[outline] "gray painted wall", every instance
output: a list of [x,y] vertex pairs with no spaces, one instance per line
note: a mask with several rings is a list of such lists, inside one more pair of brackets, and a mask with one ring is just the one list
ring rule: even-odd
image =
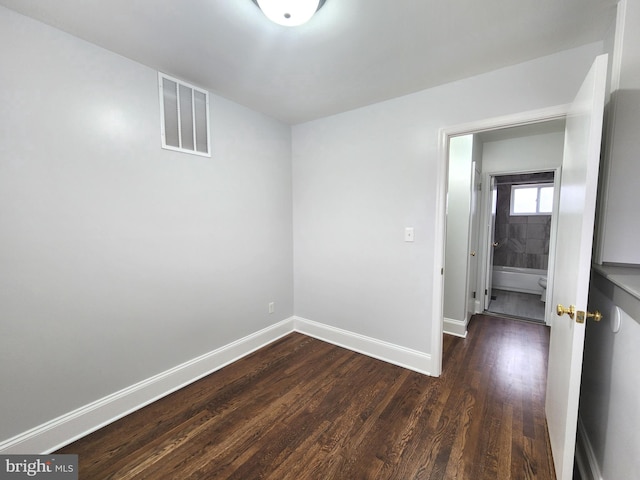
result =
[[624,15],[619,16],[618,41],[614,46],[612,90],[610,104],[608,108],[608,126],[605,139],[606,150],[603,172],[603,187],[600,199],[600,225],[596,253],[596,259],[598,263],[640,264],[640,222],[636,221],[638,209],[637,193],[640,174],[640,162],[637,157],[640,146],[640,138],[637,133],[640,122],[640,0],[622,0],[619,4],[619,11]]
[[[294,237],[294,293],[296,315],[430,354],[432,322],[441,320],[432,316],[433,271],[440,266],[434,266],[438,146],[439,130],[444,127],[570,102],[602,44],[594,44],[366,107],[293,127]],[[404,226],[415,227],[415,243],[403,242]]]
[[[437,143],[439,128],[569,102],[602,44],[594,44],[331,117],[291,128],[220,97],[212,96],[212,159],[160,150],[157,72],[2,8],[0,19],[0,103],[4,112],[0,119],[0,378],[2,382],[0,439],[7,438],[296,314],[333,326],[429,354],[431,342],[433,289]],[[403,242],[404,226],[415,226],[416,242]],[[267,315],[267,303],[276,301],[276,315]]]
[[[0,108],[0,384],[0,441],[293,315],[290,127],[214,95],[211,99],[212,159],[161,150],[157,72],[0,7]],[[268,315],[268,302],[276,302],[276,314]]]
[[[599,475],[605,480],[637,478],[640,471],[640,409],[640,377],[638,368],[640,337],[640,301],[597,273],[593,273],[589,299],[589,311],[599,309],[604,317],[601,323],[587,322],[579,415],[582,422],[579,438],[586,439],[592,449],[591,468],[583,478]],[[608,124],[605,129],[605,152],[599,196],[599,238],[595,258],[597,263],[606,262],[636,264],[636,268],[628,269],[621,275],[615,275],[617,285],[638,285],[640,257],[637,246],[640,239],[637,194],[640,165],[638,158],[638,124],[640,117],[640,0],[621,0],[618,5],[619,11],[617,30],[619,35],[616,43],[613,30],[605,45],[612,59],[611,103],[608,107]],[[622,323],[618,334],[611,331],[610,322],[614,315],[616,305],[622,309]]]
[[545,169],[552,170],[561,166],[564,147],[564,122],[551,122],[549,128],[558,131],[544,131],[537,134],[535,130],[543,127],[521,127],[512,130],[523,133],[516,137],[497,139],[491,139],[481,135],[483,142],[483,173],[500,174]]

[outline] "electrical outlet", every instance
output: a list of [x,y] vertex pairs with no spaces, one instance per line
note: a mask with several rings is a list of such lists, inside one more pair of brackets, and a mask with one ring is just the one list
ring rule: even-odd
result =
[[275,304],[274,302],[270,302],[268,305],[268,310],[269,314],[273,314],[275,311]]
[[414,228],[412,227],[406,227],[405,230],[404,234],[404,238],[405,242],[413,242],[414,240]]

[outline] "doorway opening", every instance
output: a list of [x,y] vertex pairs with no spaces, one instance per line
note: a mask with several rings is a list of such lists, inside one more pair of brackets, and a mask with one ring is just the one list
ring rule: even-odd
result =
[[[442,300],[446,286],[445,260],[448,198],[447,181],[449,174],[449,144],[454,137],[488,131],[516,125],[525,125],[555,119],[564,119],[566,123],[562,161],[555,177],[556,195],[559,199],[556,217],[556,236],[549,247],[556,247],[551,259],[556,263],[548,268],[555,278],[549,277],[547,286],[552,302],[547,302],[547,314],[549,318],[550,304],[558,304],[558,312],[571,312],[563,319],[554,318],[550,332],[545,409],[553,459],[557,478],[571,479],[574,457],[585,324],[580,321],[587,313],[587,306],[600,152],[607,76],[607,55],[601,55],[596,58],[571,103],[566,106],[519,114],[443,129],[440,134],[437,195],[436,240],[434,278],[434,315],[441,318],[443,322],[433,322],[432,352],[434,375],[440,375],[442,371],[442,335],[445,325]],[[560,308],[561,303],[572,308]]]
[[[434,318],[441,318],[442,322],[432,322],[432,356],[434,361],[431,368],[433,376],[439,376],[442,371],[442,345],[443,333],[450,333],[445,310],[447,283],[446,265],[448,226],[448,215],[452,201],[449,189],[449,182],[451,174],[450,150],[451,144],[456,138],[466,136],[483,137],[483,155],[490,147],[489,142],[513,137],[517,129],[538,128],[554,125],[556,130],[566,122],[568,104],[482,120],[441,129],[439,136],[439,154],[440,160],[437,164],[438,188],[436,195],[436,211],[435,238],[440,239],[434,251],[435,264],[444,266],[434,271],[434,295],[433,312]],[[469,311],[475,308],[475,313],[482,313],[486,308],[486,298],[491,280],[486,274],[487,269],[482,267],[489,252],[489,244],[486,238],[488,230],[486,226],[490,220],[483,216],[479,222],[478,246],[476,259],[479,266],[477,276],[478,287],[472,308],[468,310],[465,316],[459,323],[459,336],[466,336],[466,326],[470,318]],[[486,184],[489,173],[502,174],[521,172],[529,169],[523,166],[516,168],[513,164],[513,158],[505,160],[508,167],[504,168],[492,167],[486,164],[477,166],[483,181],[479,192],[478,211],[485,212],[488,200]],[[556,170],[555,181],[559,186],[560,178],[560,168],[539,166],[535,170]],[[466,306],[468,288],[462,292]],[[548,283],[547,291],[552,292],[553,285]],[[467,250],[462,256],[470,256]],[[546,302],[549,311],[551,302]],[[553,272],[553,266],[549,265],[549,270]],[[545,158],[538,154],[537,159]]]
[[565,119],[556,117],[535,122],[484,130],[477,130],[449,136],[447,163],[448,169],[445,222],[443,316],[443,333],[466,337],[468,324],[474,314],[484,313],[528,320],[548,325],[553,314],[546,293],[552,291],[553,277],[547,272],[553,272],[556,224],[553,212],[557,208],[560,174],[563,159]]
[[545,323],[545,308],[547,297],[548,272],[552,223],[554,208],[554,171],[490,175],[491,196],[490,215],[495,219],[488,227],[493,229],[488,232],[493,254],[487,256],[487,274],[492,277],[485,303],[485,313],[522,319],[539,323]]

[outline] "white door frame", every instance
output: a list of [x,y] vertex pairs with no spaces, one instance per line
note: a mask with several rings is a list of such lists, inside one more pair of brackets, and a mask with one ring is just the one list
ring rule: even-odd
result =
[[442,371],[442,346],[443,324],[444,266],[446,235],[446,213],[448,170],[449,138],[456,136],[471,134],[506,128],[526,125],[565,118],[568,111],[569,105],[561,105],[542,109],[524,112],[452,126],[440,129],[438,143],[437,178],[434,255],[433,300],[432,319],[432,343],[431,347],[432,371],[432,376],[439,376]]
[[[492,178],[507,175],[513,175],[535,173],[554,172],[554,177],[553,182],[554,188],[553,209],[551,217],[551,226],[549,240],[548,267],[547,282],[545,310],[545,324],[550,326],[550,319],[554,312],[549,293],[553,290],[553,276],[555,260],[555,250],[557,231],[557,213],[559,202],[560,185],[561,175],[561,166],[556,167],[545,167],[525,169],[512,168],[507,170],[491,171],[483,173],[483,184],[490,185]],[[485,274],[481,280],[480,289],[487,289],[487,278],[491,273],[492,266],[490,263],[490,257],[487,252],[491,248],[491,233],[488,218],[491,214],[491,192],[487,190],[487,194],[483,199],[484,203],[482,207],[483,233],[482,241],[484,246],[483,249],[483,255],[480,259]]]
[[[471,307],[467,304],[465,323],[465,328],[473,314],[482,312],[484,308],[479,308],[481,295],[483,291],[482,282],[479,275],[483,272],[482,261],[483,255],[481,251],[481,247],[484,239],[482,221],[483,213],[483,199],[482,184],[484,180],[481,170],[477,170],[477,162],[473,161],[472,166],[471,178],[472,198],[469,234],[469,239],[470,251],[475,251],[476,253],[474,257],[469,256],[467,264],[467,286],[466,290],[467,302],[473,301]],[[474,270],[468,266],[475,260],[476,264]],[[472,286],[475,291],[472,299],[469,294]]]
[[488,310],[490,303],[493,289],[492,274],[492,270],[494,258],[495,226],[497,207],[497,187],[495,184],[495,177],[484,173],[483,180],[484,205],[481,218],[483,226],[482,233],[482,240],[484,247],[482,250],[482,260],[484,268],[480,287],[484,293],[482,301],[482,311]]

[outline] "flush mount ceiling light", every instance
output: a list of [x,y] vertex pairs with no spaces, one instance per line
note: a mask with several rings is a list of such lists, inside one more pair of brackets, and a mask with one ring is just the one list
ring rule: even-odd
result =
[[267,18],[276,23],[285,26],[296,26],[301,25],[309,21],[316,11],[320,9],[326,0],[253,0],[260,8]]

